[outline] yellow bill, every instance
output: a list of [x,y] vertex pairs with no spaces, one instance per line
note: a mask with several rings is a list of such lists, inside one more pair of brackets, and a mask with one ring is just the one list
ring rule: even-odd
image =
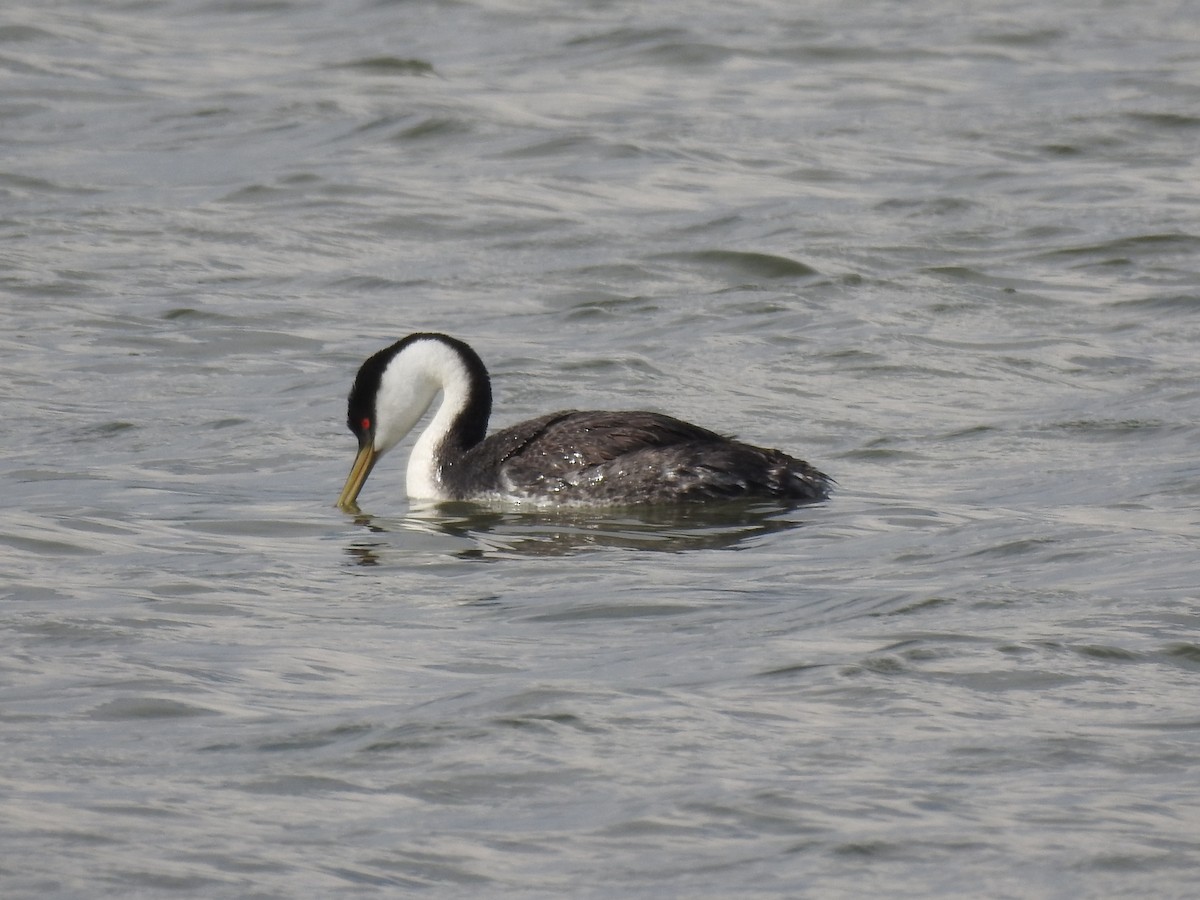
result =
[[378,458],[372,443],[368,441],[361,446],[357,454],[340,496],[337,502],[337,506],[344,511],[358,511],[356,500]]

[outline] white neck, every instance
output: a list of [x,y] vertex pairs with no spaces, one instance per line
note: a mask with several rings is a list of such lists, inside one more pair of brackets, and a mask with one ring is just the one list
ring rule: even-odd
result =
[[448,499],[441,480],[439,453],[453,423],[466,407],[470,383],[467,368],[454,349],[437,340],[420,340],[405,348],[389,364],[382,377],[376,401],[376,427],[375,448],[381,454],[397,444],[416,425],[440,392],[443,400],[433,418],[414,445],[407,468],[406,492],[410,498],[435,500]]

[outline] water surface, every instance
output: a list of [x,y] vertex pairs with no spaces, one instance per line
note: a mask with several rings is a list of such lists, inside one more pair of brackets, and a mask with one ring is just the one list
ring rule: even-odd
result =
[[[0,716],[1,894],[14,897],[544,896],[548,897],[1191,896],[1200,855],[1198,442],[1200,31],[1185,4],[749,4],[281,2],[152,3],[17,3],[0,24],[0,414]],[[498,426],[554,409],[624,406],[662,410],[809,459],[840,482],[832,501],[811,508],[542,515],[464,507],[412,509],[403,497],[403,448],[376,469],[353,517],[332,508],[353,454],[343,401],[362,358],[413,330],[445,330],[474,344],[494,372]]]

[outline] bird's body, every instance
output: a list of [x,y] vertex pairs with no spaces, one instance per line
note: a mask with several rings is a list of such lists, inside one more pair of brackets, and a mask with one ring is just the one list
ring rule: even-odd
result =
[[444,401],[414,447],[407,471],[407,493],[411,499],[503,501],[541,505],[657,505],[743,498],[777,499],[797,504],[826,498],[831,480],[807,463],[778,451],[755,447],[672,417],[652,412],[564,411],[542,416],[487,435],[491,404],[490,380],[482,361],[468,345],[442,334],[413,334],[369,358],[360,369],[348,400],[348,424],[361,446],[338,505],[350,509],[376,460],[411,430],[441,391]]

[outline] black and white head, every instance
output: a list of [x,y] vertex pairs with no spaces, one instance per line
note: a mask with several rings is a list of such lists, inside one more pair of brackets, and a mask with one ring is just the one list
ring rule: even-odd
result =
[[358,441],[359,449],[337,505],[344,509],[353,509],[360,492],[377,460],[402,440],[422,418],[440,392],[444,400],[432,422],[415,445],[409,465],[407,491],[411,498],[440,499],[440,460],[448,441],[461,451],[484,439],[491,408],[490,380],[482,360],[467,344],[440,333],[414,333],[369,357],[360,368],[348,398],[347,425]]

